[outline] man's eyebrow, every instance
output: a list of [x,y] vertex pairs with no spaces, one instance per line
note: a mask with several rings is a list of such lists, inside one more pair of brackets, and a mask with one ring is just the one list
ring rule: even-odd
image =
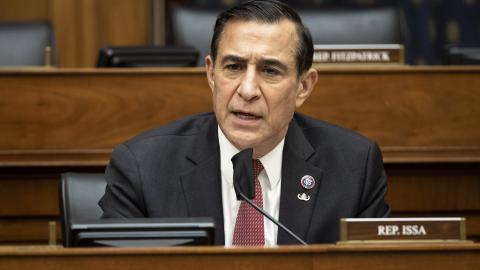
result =
[[239,56],[233,55],[227,55],[223,57],[221,61],[221,65],[223,65],[227,62],[232,62],[239,63],[237,62],[243,63],[247,61],[247,60]]
[[289,70],[288,69],[288,66],[280,61],[275,59],[261,59],[259,63],[260,65],[265,66],[273,66],[277,67],[282,70],[285,71]]
[[[258,64],[262,66],[273,66],[278,68],[284,71],[288,71],[288,66],[282,62],[276,59],[264,58],[266,59],[260,59],[259,63]],[[236,55],[227,55],[223,57],[221,61],[221,65],[223,65],[228,62],[239,63],[246,63],[247,59],[241,57]]]

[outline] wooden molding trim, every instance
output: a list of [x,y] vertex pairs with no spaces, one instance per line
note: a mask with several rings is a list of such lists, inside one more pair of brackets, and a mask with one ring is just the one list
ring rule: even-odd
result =
[[[77,166],[106,166],[110,157],[112,149],[74,149],[62,150],[49,149],[47,150],[0,150],[0,167],[20,167],[27,166],[38,167]],[[432,163],[480,163],[480,147],[386,147],[382,148],[385,164],[409,163],[413,164]]]

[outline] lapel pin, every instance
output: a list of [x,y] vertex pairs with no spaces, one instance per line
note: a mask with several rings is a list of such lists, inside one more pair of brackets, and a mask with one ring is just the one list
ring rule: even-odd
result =
[[310,200],[310,196],[304,193],[300,194],[297,194],[297,197],[299,200],[308,201]]
[[313,188],[314,188],[315,184],[315,180],[312,176],[308,175],[304,175],[301,179],[301,181],[300,181],[303,188],[309,190]]

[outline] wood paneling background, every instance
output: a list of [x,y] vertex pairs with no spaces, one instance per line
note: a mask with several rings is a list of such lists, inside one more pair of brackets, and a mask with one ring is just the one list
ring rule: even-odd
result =
[[[15,110],[15,115],[0,120],[7,121],[0,124],[5,129],[2,135],[5,139],[0,142],[0,149],[22,150],[81,149],[92,151],[108,149],[138,132],[188,114],[211,110],[211,97],[203,69],[199,68],[171,69],[84,69],[80,70],[62,69],[0,71],[0,88],[2,96],[0,112],[4,116]],[[402,155],[408,155],[408,161],[425,162],[454,160],[459,162],[478,161],[480,157],[480,130],[478,126],[480,114],[480,96],[478,88],[480,77],[479,67],[456,68],[428,67],[384,67],[378,68],[321,68],[319,82],[309,99],[300,111],[318,118],[353,129],[377,141],[382,147],[389,162],[402,161]]]
[[10,21],[35,20],[43,20],[49,18],[50,14],[50,6],[51,0],[2,0],[0,3],[0,22]]
[[[68,171],[103,172],[113,146],[141,132],[189,114],[211,110],[211,96],[203,69],[84,69],[0,70],[0,243],[20,243],[47,242],[48,220],[59,220],[57,188],[60,173]],[[480,239],[480,110],[480,67],[375,67],[355,68],[321,68],[319,82],[310,98],[301,111],[318,118],[356,130],[379,142],[383,153],[389,181],[387,200],[391,205],[395,216],[467,216],[467,234],[470,239]]]
[[1,0],[0,5],[0,22],[30,20],[47,20],[51,22],[56,33],[57,67],[95,67],[99,49],[106,46],[125,45],[149,45],[151,40],[151,13],[150,0],[103,0],[99,1],[95,0]]

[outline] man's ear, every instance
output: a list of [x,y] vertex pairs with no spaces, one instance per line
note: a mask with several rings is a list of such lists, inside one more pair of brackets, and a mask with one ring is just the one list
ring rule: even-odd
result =
[[303,104],[307,99],[310,95],[318,79],[318,73],[316,69],[312,68],[311,68],[303,74],[300,79],[299,86],[297,93],[296,100],[296,108],[298,108],[303,105]]
[[212,57],[209,55],[208,54],[205,58],[205,65],[207,77],[207,80],[212,92],[213,92],[214,88],[214,65]]

